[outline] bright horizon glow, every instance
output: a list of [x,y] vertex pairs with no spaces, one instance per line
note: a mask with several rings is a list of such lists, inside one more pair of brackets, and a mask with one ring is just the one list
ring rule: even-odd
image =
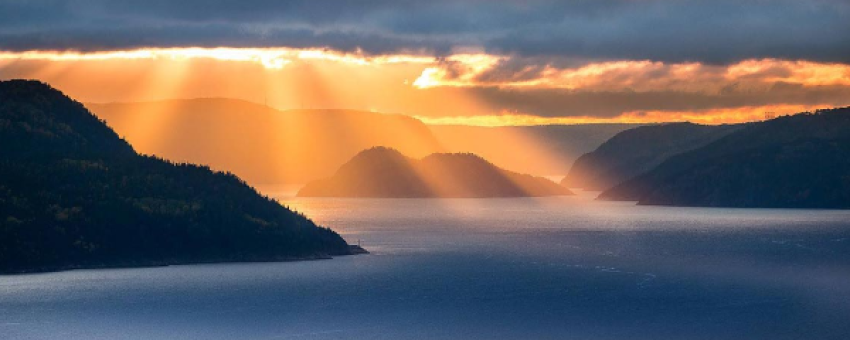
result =
[[850,85],[850,65],[774,59],[750,59],[726,66],[705,65],[698,63],[668,63],[644,60],[635,61],[631,60],[596,62],[573,68],[559,68],[547,64],[517,80],[502,74],[499,63],[507,58],[487,55],[459,55],[446,58],[440,65],[426,68],[413,84],[420,89],[444,86],[455,87],[469,87],[546,88],[576,90],[605,90],[658,91],[671,90],[693,92],[716,91],[733,84],[750,88],[763,88],[777,82],[783,82],[808,86]]
[[178,47],[176,48],[156,48],[110,51],[81,52],[77,51],[48,51],[0,52],[0,60],[32,60],[65,61],[109,60],[122,59],[161,59],[182,60],[200,58],[227,61],[237,61],[257,63],[268,69],[280,69],[297,59],[304,60],[323,60],[360,65],[400,63],[432,63],[436,59],[432,57],[410,55],[368,56],[361,53],[346,53],[323,49],[265,48],[242,48],[220,47],[213,48],[191,47]]
[[827,85],[850,85],[850,65],[775,59],[771,58],[746,60],[726,66],[714,66],[697,63],[667,63],[644,60],[628,60],[593,62],[574,68],[560,68],[547,64],[541,66],[539,70],[521,79],[502,79],[489,73],[498,72],[502,62],[509,60],[510,56],[483,54],[455,54],[440,58],[422,54],[367,55],[360,52],[353,53],[341,52],[328,49],[200,47],[174,47],[92,52],[35,50],[18,52],[0,51],[0,62],[18,60],[55,61],[150,60],[166,60],[179,61],[195,59],[206,59],[257,63],[268,69],[281,69],[297,60],[308,60],[328,61],[352,65],[409,64],[424,65],[419,74],[410,84],[415,88],[488,86],[495,87],[582,89],[597,90],[627,89],[638,91],[674,89],[692,91],[738,83],[748,84],[786,82],[808,86]]
[[[141,152],[171,159],[211,165],[214,169],[231,171],[255,184],[300,182],[341,165],[332,162],[347,160],[356,150],[335,153],[334,134],[305,148],[306,136],[321,136],[320,127],[285,124],[275,115],[272,121],[239,118],[263,107],[245,109],[240,105],[203,108],[202,112],[184,112],[182,103],[168,100],[186,98],[233,98],[264,105],[283,111],[305,109],[346,109],[409,115],[428,125],[460,125],[488,127],[620,123],[652,124],[688,121],[703,124],[737,123],[763,120],[767,111],[780,115],[850,104],[850,97],[826,97],[826,102],[808,100],[802,105],[784,96],[804,88],[830,84],[840,89],[850,66],[774,60],[747,61],[725,66],[694,63],[671,64],[647,61],[607,61],[587,62],[576,66],[534,65],[534,60],[480,53],[460,53],[446,56],[410,55],[369,55],[321,49],[266,48],[204,48],[188,47],[89,52],[53,51],[0,52],[0,79],[15,78],[37,79],[50,84],[73,98],[86,103],[154,103],[138,114],[110,115],[108,123]],[[503,168],[539,175],[563,173],[562,155],[545,138],[521,129],[505,129],[497,136],[489,135],[445,137],[474,139],[451,151],[475,151]],[[346,146],[369,147],[376,136],[394,131],[371,130],[356,119],[347,118],[334,122],[335,128],[353,132],[343,140]],[[232,144],[244,133],[264,137],[269,148],[251,151],[251,146]],[[747,93],[767,93],[780,81],[788,91],[770,98],[746,100]],[[408,136],[382,136],[409,150],[426,150]],[[234,114],[228,121],[208,120],[198,113],[209,113],[217,108]],[[670,105],[663,105],[682,93],[698,93]],[[731,86],[732,102],[713,102],[725,98],[721,93]],[[311,168],[297,167],[316,157],[324,157]],[[104,106],[92,107],[94,113],[107,118]],[[601,94],[598,99],[574,103]],[[641,98],[640,92],[656,94]],[[695,105],[689,98],[703,101]],[[569,107],[559,112],[562,103]]]
[[[678,109],[657,110],[646,104],[647,110],[630,109],[627,104],[613,107],[620,112],[582,113],[582,106],[560,113],[551,104],[545,113],[525,108],[538,100],[521,98],[541,90],[561,91],[565,94],[586,93],[661,93],[651,104],[658,104],[668,94],[692,93],[713,95],[728,93],[744,97],[754,93],[768,93],[778,86],[792,92],[822,87],[850,87],[850,65],[774,59],[751,59],[728,65],[710,65],[694,62],[672,63],[644,60],[589,61],[558,66],[550,61],[529,59],[518,56],[468,52],[437,56],[424,53],[368,55],[360,51],[344,52],[329,49],[201,47],[176,47],[104,51],[0,51],[0,78],[24,78],[41,80],[56,86],[78,100],[93,103],[150,101],[186,98],[236,98],[269,105],[282,110],[304,108],[348,109],[408,114],[432,125],[518,126],[564,124],[619,123],[645,123],[683,121],[707,124],[734,123],[761,120],[766,112],[788,114],[819,108],[850,105],[850,99],[835,94],[825,97],[801,95],[785,104],[784,94],[767,101],[717,103],[718,109],[708,102],[684,112],[688,105],[672,106]],[[551,100],[562,92],[552,92],[542,99]],[[502,95],[520,99],[513,102],[505,101]]]
[[563,125],[603,124],[638,124],[688,122],[707,125],[713,125],[742,123],[763,120],[766,112],[773,112],[777,117],[805,112],[812,112],[818,109],[830,108],[825,106],[791,105],[773,105],[771,106],[756,106],[727,109],[717,109],[698,112],[680,111],[630,111],[617,116],[608,118],[587,116],[561,117],[543,117],[520,113],[513,113],[507,112],[497,115],[461,116],[439,117],[414,116],[427,125],[460,125],[490,127],[522,126]]

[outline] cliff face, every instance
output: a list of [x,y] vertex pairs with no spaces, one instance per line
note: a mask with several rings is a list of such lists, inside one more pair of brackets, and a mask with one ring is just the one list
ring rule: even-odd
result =
[[841,108],[778,118],[770,121],[751,124],[703,147],[672,157],[648,173],[618,185],[600,195],[601,199],[637,201],[641,204],[742,207],[837,208],[850,208],[850,108]]
[[45,84],[33,81],[0,81],[0,272],[34,271],[84,267],[167,264],[220,261],[259,261],[324,256],[350,253],[349,247],[339,235],[257,193],[240,179],[230,174],[215,172],[206,167],[187,164],[175,164],[156,158],[138,155],[130,146],[83,106]]
[[583,155],[576,160],[569,173],[560,183],[565,186],[602,191],[638,176],[651,170],[672,156],[704,146],[740,128],[743,125],[730,125],[712,126],[687,123],[673,123],[660,125],[639,127],[621,132],[602,144],[594,151]]
[[298,196],[353,197],[513,197],[569,195],[568,190],[546,179],[517,173],[498,168],[480,157],[470,154],[433,154],[418,160],[407,157],[395,150],[381,147],[363,151],[341,167],[333,177],[309,183],[299,191]]

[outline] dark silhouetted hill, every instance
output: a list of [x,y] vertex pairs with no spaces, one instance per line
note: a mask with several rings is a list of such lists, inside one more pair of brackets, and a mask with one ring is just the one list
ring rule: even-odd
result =
[[514,171],[542,176],[561,176],[567,173],[573,163],[579,156],[592,151],[619,132],[639,126],[638,124],[579,124],[573,125],[508,126],[504,127],[491,127],[448,125],[429,125],[429,127],[448,152],[459,153],[473,153],[481,156],[502,168]]
[[349,110],[297,110],[279,111],[265,106],[237,99],[209,98],[135,103],[85,104],[88,108],[126,139],[141,153],[155,155],[176,162],[188,162],[208,165],[214,169],[232,172],[254,185],[300,183],[330,176],[341,165],[362,150],[379,145],[391,146],[413,156],[420,157],[443,150],[440,144],[423,123],[410,116]]
[[602,193],[601,199],[637,201],[641,204],[692,206],[753,207],[819,208],[850,208],[850,107],[782,117],[759,123],[752,123],[708,145],[670,158],[651,171]]
[[511,172],[497,167],[482,158],[472,154],[449,154],[439,153],[430,155],[418,160],[407,157],[394,149],[379,147],[363,151],[341,167],[332,177],[309,183],[298,192],[298,196],[329,197],[392,197],[396,198],[409,197],[519,197],[569,195],[570,191],[547,179]]
[[561,185],[589,190],[603,191],[651,170],[672,156],[704,146],[738,129],[742,125],[728,125],[712,126],[689,123],[673,123],[669,124],[639,127],[621,132],[602,144],[594,151],[581,156],[575,162],[566,177],[561,181]]
[[129,266],[225,261],[259,261],[322,257],[352,253],[345,241],[330,229],[319,227],[307,218],[259,194],[234,175],[211,171],[208,167],[185,164],[174,164],[157,158],[137,155],[133,148],[83,106],[47,85],[36,81],[13,80],[0,82],[0,272],[42,271],[86,267]]

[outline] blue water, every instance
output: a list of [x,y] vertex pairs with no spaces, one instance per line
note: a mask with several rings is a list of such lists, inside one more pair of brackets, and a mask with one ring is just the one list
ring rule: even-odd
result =
[[321,199],[281,198],[282,202],[341,232],[351,242],[359,241],[374,254],[305,262],[221,264],[128,269],[90,270],[0,277],[0,339],[244,339],[850,339],[850,211],[829,211],[639,207],[628,203],[594,202],[586,194],[575,197],[536,199],[459,199],[449,200]]

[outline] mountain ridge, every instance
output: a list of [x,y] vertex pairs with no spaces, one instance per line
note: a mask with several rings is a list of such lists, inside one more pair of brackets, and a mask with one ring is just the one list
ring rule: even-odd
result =
[[651,170],[672,156],[701,147],[730,133],[744,126],[740,124],[726,125],[702,125],[686,122],[680,122],[638,127],[620,132],[600,145],[596,150],[583,155],[577,159],[566,176],[562,179],[561,184],[570,187],[576,187],[593,191],[603,191]]
[[351,254],[357,251],[334,232],[258,193],[239,178],[229,173],[211,171],[209,167],[183,163],[177,164],[155,157],[138,155],[131,146],[82,105],[46,84],[36,81],[12,80],[0,82],[0,233],[0,272],[6,273],[121,266],[146,266],[205,262],[266,261],[317,258]]
[[570,195],[570,191],[546,179],[517,173],[499,168],[481,157],[466,153],[435,153],[419,159],[408,157],[393,149],[385,147],[375,147],[361,152],[338,169],[334,176],[308,183],[296,195],[304,197],[344,197],[431,198],[510,197],[545,196]]
[[751,124],[700,148],[671,157],[650,172],[614,187],[602,193],[599,199],[637,201],[642,204],[698,206],[797,208],[850,208],[850,106],[797,114]]
[[245,100],[225,98],[198,98],[128,103],[88,104],[89,108],[134,145],[142,153],[157,155],[173,161],[206,164],[217,170],[229,170],[255,185],[301,183],[331,175],[334,170],[361,150],[378,145],[390,145],[413,155],[423,156],[444,149],[424,123],[406,115],[378,113],[366,111],[333,109],[279,110]]

